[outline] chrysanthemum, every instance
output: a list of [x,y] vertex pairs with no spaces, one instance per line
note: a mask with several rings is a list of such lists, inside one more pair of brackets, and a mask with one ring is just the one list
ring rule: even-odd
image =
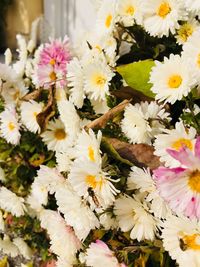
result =
[[200,80],[200,47],[197,45],[196,44],[200,42],[200,30],[198,30],[194,32],[194,33],[183,46],[183,49],[182,56],[186,62],[186,64],[190,66],[190,69],[192,69],[194,75],[198,82],[199,84]]
[[115,25],[117,13],[117,5],[116,0],[104,0],[101,5],[100,9],[98,10],[97,17],[96,31],[99,32],[100,35],[109,35],[113,32]]
[[111,68],[109,67],[105,61],[97,60],[95,59],[94,61],[86,65],[83,70],[84,72],[84,90],[88,95],[89,93],[89,98],[96,100],[105,100],[107,95],[109,94],[109,89],[110,83],[114,75],[115,75]]
[[107,100],[98,100],[90,99],[90,101],[92,105],[93,109],[96,114],[104,114],[109,111],[110,108],[109,108],[107,104]]
[[191,19],[187,21],[180,25],[180,27],[177,31],[176,40],[177,38],[177,43],[179,44],[183,44],[188,41],[188,38],[191,37],[196,30],[199,29],[200,25],[198,21],[197,20],[193,18],[194,19]]
[[70,185],[66,182],[65,184],[57,188],[55,196],[57,202],[58,208],[59,211],[64,214],[64,217],[68,225],[72,226],[75,232],[77,237],[81,240],[85,240],[91,230],[99,227],[99,222],[97,218],[93,212],[91,210],[77,194],[73,190]]
[[38,114],[42,111],[43,105],[42,103],[38,103],[35,101],[32,100],[28,102],[23,102],[21,105],[21,118],[22,122],[26,127],[29,130],[34,133],[40,131],[40,128],[36,118]]
[[68,177],[69,181],[74,189],[78,194],[80,196],[84,196],[86,199],[89,195],[88,190],[91,189],[93,190],[99,202],[102,206],[107,206],[113,203],[115,199],[115,195],[119,192],[118,191],[114,186],[112,183],[114,181],[110,178],[109,178],[107,174],[103,172],[102,171],[99,165],[91,161],[84,160],[80,159],[82,160],[75,160],[72,166],[70,173]]
[[199,210],[200,202],[200,137],[198,137],[196,141],[194,149],[194,154],[187,146],[183,146],[179,151],[170,149],[166,150],[169,154],[181,163],[181,166],[176,168],[171,168],[159,167],[154,173],[156,185],[161,195],[168,204],[172,210],[178,214],[180,213],[185,215],[191,218],[200,218],[200,208]]
[[120,20],[126,28],[127,27],[134,25],[135,23],[140,24],[142,23],[143,15],[141,3],[141,0],[128,0],[122,1],[118,0],[118,8],[117,10],[120,17]]
[[149,170],[142,169],[135,166],[133,166],[129,175],[127,182],[127,186],[128,190],[133,190],[137,189],[142,193],[146,193],[147,195],[145,198],[146,201],[150,203],[150,209],[154,214],[157,218],[165,218],[169,210],[165,202],[160,196],[155,184],[155,182],[152,177]]
[[169,0],[152,0],[148,1],[143,1],[144,23],[145,30],[151,34],[149,35],[161,37],[164,36],[168,36],[170,32],[175,35],[175,30],[180,27],[179,26],[178,21],[187,19],[187,12],[185,11],[183,1]]
[[194,128],[190,127],[189,129],[184,127],[183,123],[181,122],[177,122],[174,129],[168,130],[170,129],[164,129],[163,132],[165,133],[157,135],[154,144],[155,151],[154,154],[160,157],[160,160],[165,163],[165,166],[170,167],[176,167],[180,166],[180,163],[169,155],[166,151],[168,148],[177,150],[178,151],[183,145],[187,147],[192,151],[194,150],[194,145],[195,141],[196,131]]
[[81,108],[83,105],[85,94],[83,88],[83,72],[81,63],[77,58],[73,58],[68,65],[67,70],[68,70],[67,75],[67,84],[70,89],[70,99],[73,104],[78,108]]
[[55,156],[56,156],[57,169],[61,172],[68,172],[70,169],[72,162],[73,158],[74,160],[73,152],[74,152],[73,148],[69,147],[69,149],[68,149],[63,152],[56,152]]
[[1,136],[9,143],[16,145],[19,143],[21,135],[19,129],[20,131],[20,125],[18,121],[18,117],[15,109],[14,106],[7,106],[5,110],[0,114],[0,122],[1,122],[0,126]]
[[167,119],[168,119],[168,114],[162,107],[162,106],[157,105],[156,102],[151,102],[150,104],[146,102],[141,102],[140,104],[136,104],[134,105],[130,104],[125,108],[124,117],[121,122],[122,131],[123,131],[125,135],[129,138],[132,143],[151,143],[151,139],[154,138],[155,134],[159,133],[164,127],[160,121]]
[[96,267],[103,267],[107,266],[112,267],[127,267],[123,264],[124,263],[120,264],[115,256],[113,251],[111,251],[107,245],[102,241],[97,239],[95,243],[91,243],[88,249],[87,249],[85,258],[87,266]]
[[126,232],[131,230],[130,235],[131,239],[136,239],[139,241],[144,240],[142,239],[152,240],[155,238],[154,237],[156,229],[156,223],[152,215],[148,212],[147,207],[145,209],[143,204],[140,202],[128,196],[122,196],[116,200],[115,203],[114,211],[117,217],[118,222],[120,227],[122,231]]
[[184,3],[185,1],[185,5],[188,11],[194,13],[194,14],[199,15],[200,9],[200,2],[197,0],[185,0]]
[[46,229],[50,238],[50,240],[51,248],[50,246],[51,251],[61,258],[66,259],[72,264],[74,263],[75,259],[75,254],[80,248],[81,247],[80,242],[75,235],[71,227],[67,226],[63,218],[56,211],[48,210],[43,210],[40,215],[40,219],[42,228]]
[[19,237],[13,239],[13,244],[16,245],[16,246],[19,250],[21,254],[26,259],[30,259],[32,257],[33,253],[33,251],[31,249],[23,239]]
[[9,236],[6,235],[5,234],[3,239],[0,238],[0,249],[2,253],[8,255],[12,257],[16,257],[21,254],[20,253],[20,252],[17,246],[10,240]]
[[17,216],[18,217],[24,215],[24,213],[26,210],[24,203],[24,199],[20,197],[19,198],[16,194],[9,190],[5,187],[1,187],[0,190],[0,208],[5,210],[5,211],[9,212],[13,215]]
[[166,251],[168,251],[173,260],[177,260],[176,261],[180,267],[189,267],[187,266],[195,267],[200,266],[200,259],[199,255],[200,251],[200,224],[187,218],[183,218],[172,216],[170,216],[163,224],[162,237],[163,241],[163,245]]
[[42,139],[43,141],[47,146],[49,150],[51,150],[59,152],[67,150],[71,143],[71,139],[69,137],[68,133],[65,128],[64,125],[61,120],[57,119],[53,121],[51,121],[48,123],[46,131],[41,134]]
[[98,132],[97,137],[95,136],[94,132],[90,129],[88,133],[84,130],[79,134],[75,148],[75,154],[76,158],[79,158],[86,159],[99,165],[101,165],[100,146],[102,134],[100,131]]
[[174,104],[178,100],[182,100],[183,96],[187,96],[195,84],[195,81],[191,71],[192,70],[188,68],[188,64],[183,60],[183,58],[178,55],[171,54],[169,58],[164,58],[164,62],[155,61],[156,65],[153,67],[151,72],[150,81],[153,85],[151,89],[156,95],[156,100],[168,102]]

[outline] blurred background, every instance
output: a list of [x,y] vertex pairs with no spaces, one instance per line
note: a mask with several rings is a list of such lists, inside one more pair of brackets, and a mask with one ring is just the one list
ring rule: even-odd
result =
[[95,20],[95,9],[93,3],[95,0],[23,0],[0,0],[0,54],[4,53],[5,49],[9,46],[13,51],[16,47],[16,35],[21,34],[28,39],[31,38],[38,43],[47,41],[49,37],[63,37],[66,33],[74,42],[82,32],[90,28],[93,24]]

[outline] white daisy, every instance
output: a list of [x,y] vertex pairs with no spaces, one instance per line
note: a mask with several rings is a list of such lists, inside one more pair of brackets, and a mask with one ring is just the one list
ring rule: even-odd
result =
[[120,17],[120,21],[122,22],[125,27],[133,26],[135,23],[136,22],[138,24],[142,24],[143,16],[142,8],[141,4],[141,0],[126,0],[122,1],[118,0],[118,8],[117,10]]
[[147,1],[142,1],[143,7],[144,17],[144,26],[146,31],[150,33],[150,35],[155,36],[161,37],[164,36],[168,36],[170,32],[175,35],[175,30],[180,27],[179,26],[178,21],[187,19],[187,12],[185,11],[183,1],[169,0],[151,0]]
[[56,211],[48,210],[43,210],[40,215],[41,227],[47,230],[47,232],[50,238],[50,242],[51,246],[50,248],[52,252],[56,254],[58,256],[65,259],[66,258],[72,264],[73,264],[75,260],[75,256],[76,252],[80,249],[80,242],[76,237],[71,227],[67,226],[63,218]]
[[83,72],[81,62],[76,58],[74,58],[68,63],[67,68],[67,78],[68,86],[70,89],[70,100],[77,108],[81,108],[83,105],[84,100],[85,98],[85,94],[83,88]]
[[75,148],[75,149],[74,153],[76,158],[79,158],[86,159],[99,165],[100,167],[101,163],[100,146],[102,135],[102,134],[99,130],[97,136],[95,136],[95,133],[90,128],[88,133],[84,130],[79,134]]
[[9,190],[5,187],[1,187],[0,190],[0,208],[8,212],[9,212],[13,215],[17,217],[23,216],[26,210],[24,203],[24,199],[20,197],[19,197],[14,193]]
[[10,240],[9,236],[6,235],[5,234],[3,239],[0,238],[0,249],[2,253],[8,255],[12,257],[16,257],[20,255],[20,251],[19,251],[17,246]]
[[18,117],[14,106],[6,106],[5,110],[0,114],[0,123],[1,121],[0,127],[1,135],[7,142],[12,144],[15,145],[19,144],[20,139],[21,135],[19,129],[20,131],[20,125],[18,121]]
[[79,196],[74,192],[70,185],[66,182],[65,184],[59,187],[56,191],[55,197],[57,202],[58,208],[59,211],[64,214],[64,217],[68,225],[72,226],[75,232],[77,237],[81,240],[85,240],[89,233],[92,229],[99,228],[99,222],[96,216],[95,215]]
[[115,75],[111,68],[109,67],[105,61],[95,59],[94,61],[84,67],[83,72],[84,70],[84,90],[88,95],[89,93],[89,98],[96,100],[106,100],[106,95],[109,95],[109,89],[110,83],[114,75]]
[[80,196],[84,196],[86,199],[89,195],[88,190],[92,189],[98,199],[99,203],[103,206],[107,206],[113,203],[115,199],[115,195],[119,192],[118,191],[114,186],[112,183],[114,181],[110,178],[109,178],[107,174],[101,170],[100,166],[91,161],[83,160],[75,160],[72,166],[70,173],[68,177],[69,181],[74,189],[78,194]]
[[198,21],[194,18],[193,18],[189,20],[180,25],[180,27],[177,31],[176,40],[177,38],[177,43],[181,45],[188,41],[188,38],[192,36],[195,31],[199,29],[200,25]]
[[199,15],[200,9],[200,2],[197,0],[185,0],[184,3],[185,1],[185,5],[188,11],[194,13],[194,14]]
[[183,46],[183,49],[182,56],[186,62],[187,65],[191,67],[189,68],[192,70],[195,77],[195,80],[196,78],[199,84],[200,80],[200,47],[197,45],[200,41],[200,30],[198,30],[194,32],[194,33]]
[[55,157],[56,155],[56,158],[57,168],[59,172],[68,172],[70,169],[72,162],[73,158],[74,160],[73,152],[74,152],[73,148],[69,147],[68,149],[63,152],[56,152]]
[[23,239],[19,237],[13,239],[13,244],[16,245],[16,246],[19,250],[22,256],[26,259],[30,259],[32,257],[33,253],[33,251],[31,249]]
[[64,125],[61,120],[57,119],[53,121],[49,121],[46,131],[41,134],[42,139],[43,141],[47,146],[49,150],[52,150],[58,152],[64,151],[68,149],[68,148],[71,144],[71,140],[70,136],[66,130]]
[[8,47],[4,53],[5,57],[5,63],[6,65],[10,65],[12,61],[12,53],[10,49]]
[[156,65],[152,69],[150,77],[150,81],[153,85],[151,89],[156,95],[156,100],[168,102],[174,104],[178,100],[182,100],[183,96],[187,96],[195,84],[196,81],[194,79],[191,68],[188,68],[188,64],[183,60],[183,58],[178,55],[171,54],[169,58],[164,58],[164,63],[155,60]]
[[106,212],[104,213],[101,215],[100,215],[99,219],[100,223],[106,231],[107,230],[114,229],[118,227],[118,224],[115,218],[111,213]]
[[104,114],[109,111],[110,108],[109,108],[107,104],[107,100],[101,100],[97,99],[99,100],[90,99],[90,101],[92,105],[93,109],[96,114]]
[[187,218],[182,218],[171,216],[163,224],[162,237],[163,241],[163,245],[166,251],[168,251],[171,257],[177,262],[180,267],[189,267],[187,266],[195,267],[200,266],[200,228],[200,224]]
[[100,9],[98,10],[97,17],[96,31],[101,35],[110,35],[114,31],[117,13],[117,5],[116,0],[104,0],[101,5]]
[[170,129],[163,129],[164,133],[162,134],[157,135],[154,144],[155,151],[154,154],[160,157],[160,160],[165,163],[165,166],[170,167],[176,167],[180,166],[180,163],[169,155],[166,151],[168,149],[174,149],[178,151],[183,145],[187,147],[192,151],[194,151],[194,147],[195,141],[196,131],[194,128],[190,127],[189,129],[184,126],[182,122],[177,122],[174,129],[168,130]]
[[38,123],[36,118],[38,114],[42,111],[43,105],[43,103],[37,103],[36,101],[32,100],[27,102],[22,102],[21,107],[21,120],[24,125],[25,125],[27,129],[34,133],[36,133],[40,131],[40,127]]
[[153,240],[155,235],[156,229],[156,223],[154,218],[147,210],[147,206],[144,210],[144,206],[138,201],[128,196],[122,196],[116,200],[115,203],[114,211],[117,217],[118,222],[120,227],[123,232],[126,232],[131,230],[130,235],[131,239],[136,239],[139,241],[146,239],[149,240]]
[[5,231],[5,224],[3,216],[3,212],[1,210],[0,212],[0,231],[3,232]]

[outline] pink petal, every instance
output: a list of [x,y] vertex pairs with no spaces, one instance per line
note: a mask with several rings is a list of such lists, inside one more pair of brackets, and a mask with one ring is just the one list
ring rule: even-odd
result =
[[195,156],[199,158],[200,160],[200,136],[198,136],[196,140],[195,147]]
[[168,154],[169,154],[174,158],[179,161],[182,165],[189,167],[194,167],[192,166],[196,165],[196,160],[194,156],[190,150],[186,147],[183,147],[178,151],[170,149],[168,149],[166,150]]
[[187,169],[179,167],[175,168],[171,168],[159,167],[159,168],[153,171],[154,177],[157,180],[169,180],[176,179],[178,175],[185,171]]

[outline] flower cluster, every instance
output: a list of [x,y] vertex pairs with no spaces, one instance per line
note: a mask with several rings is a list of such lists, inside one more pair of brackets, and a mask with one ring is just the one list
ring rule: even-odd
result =
[[0,250],[10,258],[20,256],[23,260],[22,266],[55,266],[59,267],[86,266],[91,267],[162,266],[168,261],[168,266],[193,267],[200,266],[200,98],[199,94],[200,82],[200,1],[180,0],[99,0],[95,1],[97,20],[92,30],[80,37],[81,43],[71,44],[68,38],[51,40],[47,43],[36,47],[32,41],[27,42],[22,36],[17,35],[19,59],[12,63],[12,55],[9,49],[5,53],[5,64],[0,64],[0,201]]

